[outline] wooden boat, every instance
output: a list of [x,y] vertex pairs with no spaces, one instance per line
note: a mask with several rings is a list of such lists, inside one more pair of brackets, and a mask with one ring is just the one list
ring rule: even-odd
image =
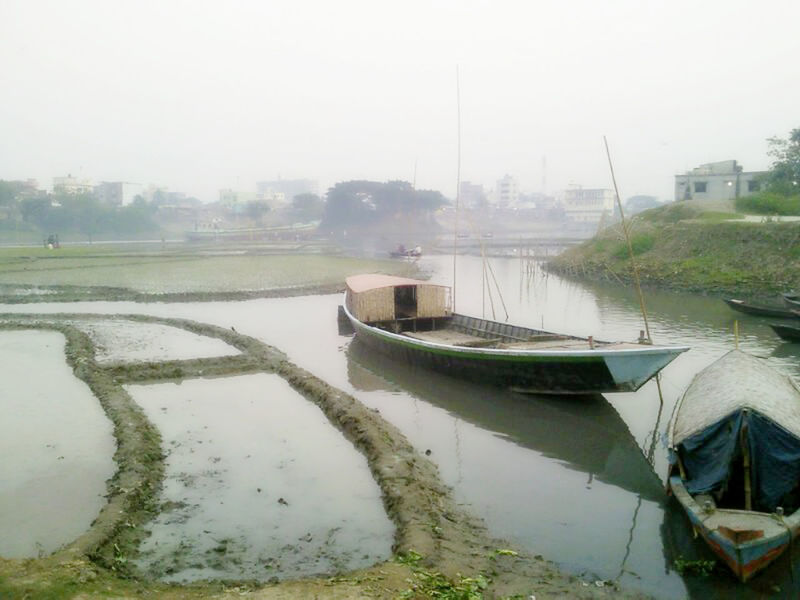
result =
[[800,342],[800,327],[796,327],[778,324],[770,324],[770,326],[778,336],[787,341],[794,342]]
[[800,309],[800,294],[794,293],[783,293],[782,296],[785,304],[789,307],[793,309]]
[[786,550],[800,529],[800,389],[787,377],[770,368],[761,360],[734,349],[697,374],[676,406],[669,430],[670,462],[669,489],[682,506],[694,528],[742,581],[747,580]]
[[418,258],[422,256],[422,250],[420,246],[408,249],[401,245],[395,250],[390,252],[390,256],[393,258]]
[[791,309],[786,309],[775,307],[760,305],[756,305],[737,299],[724,299],[726,303],[732,309],[746,314],[769,317],[776,318],[785,318],[789,319],[800,318],[800,311]]
[[655,346],[645,343],[613,343],[537,330],[453,313],[450,308],[450,288],[418,280],[381,275],[358,275],[347,278],[343,310],[354,328],[356,335],[373,348],[412,364],[418,364],[461,378],[495,384],[525,392],[557,394],[580,394],[635,391],[689,347],[683,346]]

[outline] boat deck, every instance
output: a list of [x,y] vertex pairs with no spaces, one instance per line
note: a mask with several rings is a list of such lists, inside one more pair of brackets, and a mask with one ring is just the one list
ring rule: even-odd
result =
[[408,331],[403,333],[408,337],[428,342],[456,346],[481,348],[479,347],[518,350],[586,350],[599,347],[607,349],[641,348],[641,344],[633,343],[618,343],[594,342],[591,347],[588,340],[549,334],[534,336],[527,340],[510,341],[502,337],[488,338],[447,329],[433,331],[415,332]]

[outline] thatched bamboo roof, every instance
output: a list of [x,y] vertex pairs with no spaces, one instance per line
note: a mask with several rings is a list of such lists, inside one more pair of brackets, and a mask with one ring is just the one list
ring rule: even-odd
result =
[[697,374],[694,378],[677,406],[670,430],[670,445],[674,447],[686,439],[738,411],[747,408],[768,418],[800,439],[800,390],[791,379],[768,366],[765,361],[738,350],[732,350]]
[[351,276],[346,278],[346,284],[349,289],[355,293],[360,293],[366,291],[385,287],[406,286],[411,285],[416,286],[420,285],[431,286],[436,285],[425,281],[381,274],[362,274]]

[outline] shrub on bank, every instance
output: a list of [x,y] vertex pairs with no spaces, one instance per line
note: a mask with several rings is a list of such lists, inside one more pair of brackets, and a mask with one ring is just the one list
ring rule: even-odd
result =
[[[634,255],[637,256],[650,250],[653,246],[655,242],[654,237],[648,233],[643,233],[632,236],[631,241],[631,247]],[[621,243],[613,253],[614,257],[620,260],[627,258],[629,254],[627,243]]]
[[736,209],[742,212],[760,215],[778,215],[782,216],[795,215],[800,215],[800,195],[788,196],[784,196],[773,193],[765,192],[763,193],[750,196],[737,198],[735,202]]

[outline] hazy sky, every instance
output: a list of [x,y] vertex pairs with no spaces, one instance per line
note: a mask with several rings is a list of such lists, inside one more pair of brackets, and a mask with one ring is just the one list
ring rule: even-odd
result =
[[674,175],[700,163],[735,158],[749,171],[768,167],[766,137],[785,136],[800,123],[800,1],[684,0],[441,1],[315,0],[210,1],[0,0],[0,179],[36,178],[49,189],[53,177],[70,173],[92,179],[155,183],[211,201],[224,186],[253,192],[256,180],[283,178],[318,178],[323,190],[337,181],[352,179],[414,179],[417,185],[454,196],[457,178],[457,134],[456,69],[460,72],[462,157],[460,178],[490,186],[507,172],[517,177],[524,191],[542,191],[544,155],[548,193],[574,182],[589,187],[611,187],[601,136],[608,136],[622,197],[643,193],[671,199]]

